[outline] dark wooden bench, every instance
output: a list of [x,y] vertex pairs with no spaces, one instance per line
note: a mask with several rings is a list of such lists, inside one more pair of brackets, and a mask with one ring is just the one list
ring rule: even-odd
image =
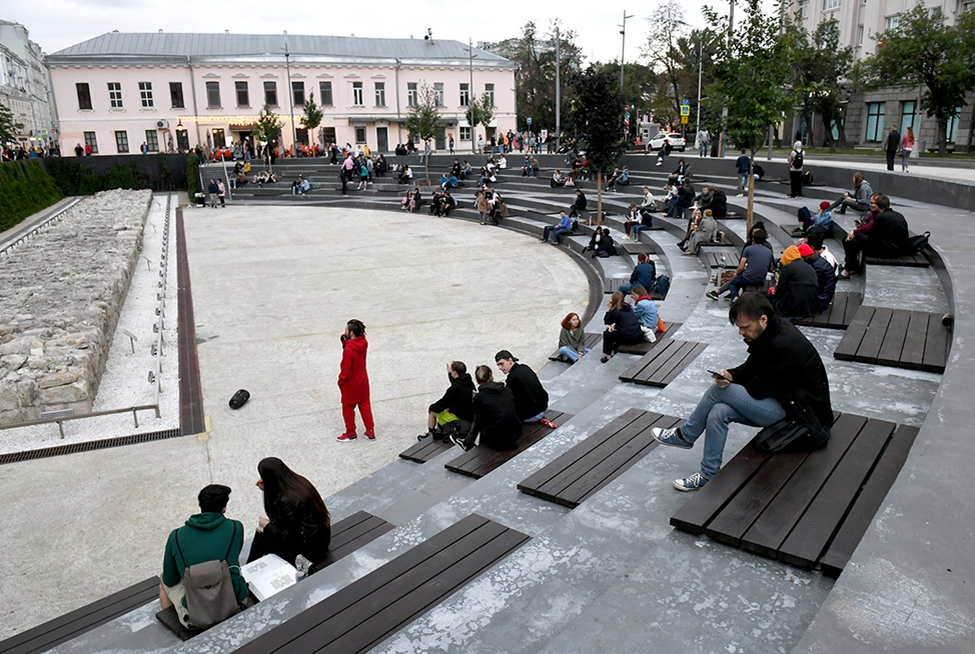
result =
[[[502,465],[548,435],[552,430],[541,423],[524,423],[522,434],[515,449],[506,451],[497,451],[487,447],[478,445],[449,462],[445,464],[445,469],[479,479]],[[545,418],[558,425],[572,418],[571,414],[551,410],[546,413]]]
[[654,427],[670,428],[682,423],[681,419],[631,408],[547,465],[518,484],[518,490],[572,508],[614,480],[639,461],[658,445],[649,432]]
[[940,373],[944,372],[947,358],[948,328],[942,324],[943,314],[877,307],[861,306],[834,352],[834,357],[838,359]]
[[798,325],[836,329],[847,329],[861,305],[863,297],[861,293],[853,293],[837,292],[834,297],[833,301],[829,308],[812,317],[796,321]]
[[637,255],[641,253],[654,254],[660,253],[656,245],[640,241],[622,241],[620,244],[621,248],[628,254],[633,255]]
[[[602,332],[598,332],[596,333],[592,333],[586,334],[585,343],[585,347],[595,351],[597,346],[602,338]],[[559,354],[559,350],[557,350],[549,355],[548,359],[553,361],[558,360]]]
[[432,608],[529,540],[527,535],[473,513],[437,534],[236,650],[240,654],[300,653],[353,654],[367,651]]
[[[604,293],[611,294],[619,290],[620,286],[630,283],[629,282],[628,278],[606,278],[604,281]],[[666,294],[662,294],[650,288],[649,295],[654,301],[661,301],[666,298]]]
[[[357,550],[395,528],[395,526],[376,516],[364,511],[359,511],[331,525],[331,539],[327,556],[312,567],[311,574],[319,571]],[[182,640],[185,641],[203,632],[202,630],[186,628],[179,620],[175,608],[171,607],[156,614],[156,618],[165,626]],[[158,597],[158,578],[156,578],[156,597]]]
[[44,652],[142,606],[159,597],[159,577],[153,576],[118,592],[8,638],[0,643],[0,654],[28,654]]
[[898,266],[901,267],[930,267],[930,260],[922,253],[911,255],[902,255],[894,257],[887,257],[865,256],[864,263],[868,265]]
[[658,347],[652,350],[626,371],[618,377],[622,381],[657,387],[665,387],[672,381],[706,348],[708,344],[672,339],[668,339]]
[[618,352],[630,354],[634,354],[645,355],[671,337],[674,332],[683,324],[681,323],[673,323],[665,322],[666,332],[655,331],[656,341],[653,343],[647,341],[631,344],[623,344],[618,347]]
[[417,463],[424,463],[431,460],[440,454],[454,447],[453,443],[447,438],[437,440],[431,437],[428,437],[423,440],[418,442],[399,454],[399,457]]
[[706,266],[710,268],[736,269],[740,262],[740,253],[735,250],[730,250],[726,248],[720,248],[716,250],[707,249],[707,246],[702,246],[699,252]]
[[694,534],[705,533],[715,540],[806,569],[822,564],[824,571],[837,575],[844,568],[906,458],[919,428],[843,413],[834,423],[828,445],[821,450],[768,455],[759,453],[750,442],[711,480],[671,517],[671,525]]

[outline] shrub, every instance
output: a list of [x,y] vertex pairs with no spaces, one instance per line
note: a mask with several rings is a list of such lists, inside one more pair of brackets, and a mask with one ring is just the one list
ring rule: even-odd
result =
[[18,224],[25,218],[54,204],[63,197],[53,179],[36,160],[7,162],[0,164],[0,232]]

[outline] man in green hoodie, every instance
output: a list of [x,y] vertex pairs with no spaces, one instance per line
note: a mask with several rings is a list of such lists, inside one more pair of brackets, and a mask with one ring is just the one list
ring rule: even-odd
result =
[[198,496],[200,513],[190,517],[183,526],[170,533],[166,546],[160,588],[160,603],[163,610],[175,605],[179,619],[184,625],[189,626],[187,615],[183,577],[186,567],[213,560],[225,560],[229,568],[237,601],[241,603],[249,596],[246,581],[240,576],[239,557],[242,548],[244,532],[242,522],[225,518],[226,509],[231,489],[227,486],[212,484],[201,490]]

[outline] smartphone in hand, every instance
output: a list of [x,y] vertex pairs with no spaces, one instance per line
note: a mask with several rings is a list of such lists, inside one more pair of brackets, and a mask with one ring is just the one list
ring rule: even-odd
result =
[[708,369],[707,372],[709,372],[713,377],[730,382],[731,380],[726,377],[719,372],[718,372]]

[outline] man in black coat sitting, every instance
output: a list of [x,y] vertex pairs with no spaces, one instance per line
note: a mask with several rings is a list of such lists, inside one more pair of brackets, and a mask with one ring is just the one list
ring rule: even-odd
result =
[[464,436],[450,435],[450,441],[467,451],[472,448],[479,437],[481,445],[500,451],[515,449],[522,432],[522,424],[516,413],[514,393],[502,383],[494,382],[491,369],[487,366],[481,365],[476,368],[475,375],[478,385],[478,392],[473,401],[474,420],[470,432]]
[[418,437],[419,441],[431,436],[438,439],[442,432],[442,427],[447,424],[459,420],[473,421],[473,399],[476,389],[464,362],[454,361],[447,366],[448,378],[450,385],[442,397],[428,407],[428,432]]
[[520,362],[507,350],[501,350],[494,356],[499,369],[506,374],[506,386],[511,389],[514,394],[518,417],[523,422],[530,423],[542,421],[547,410],[549,398],[547,393],[532,368]]

